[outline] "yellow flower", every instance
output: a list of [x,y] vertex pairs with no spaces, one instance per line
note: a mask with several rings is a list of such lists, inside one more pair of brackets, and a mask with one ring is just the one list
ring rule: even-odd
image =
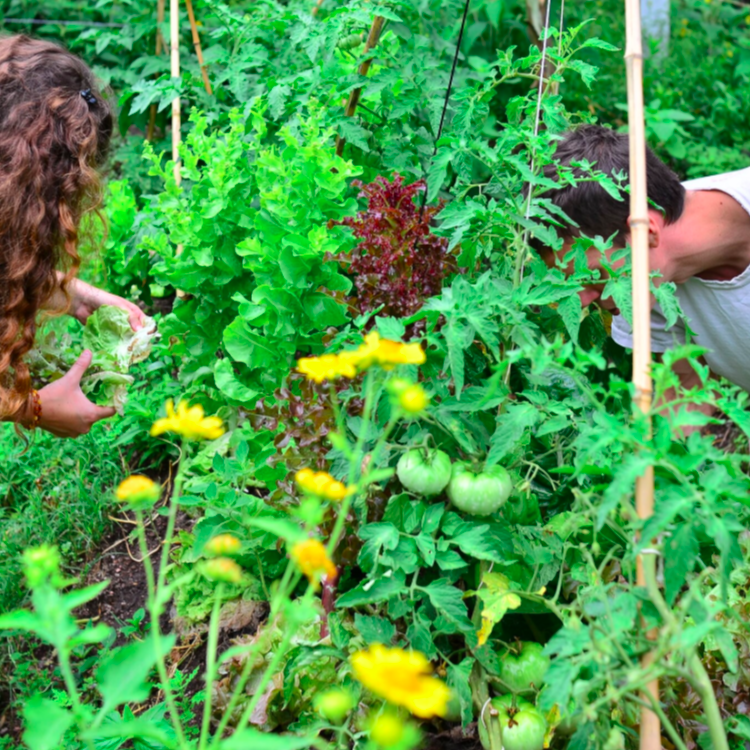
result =
[[387,371],[399,364],[422,364],[425,360],[424,352],[418,343],[406,344],[396,341],[381,339],[377,331],[372,331],[365,336],[365,343],[352,353],[358,360],[358,365],[361,370],[366,369],[373,364],[377,364]]
[[206,561],[203,571],[206,576],[209,580],[238,584],[242,582],[242,569],[236,562],[228,558],[221,557]]
[[230,534],[221,534],[212,538],[204,547],[204,551],[209,554],[222,556],[236,554],[241,550],[241,543],[237,538]]
[[408,652],[395,648],[387,648],[380,644],[373,644],[368,651],[361,651],[354,654],[351,659],[354,677],[369,690],[393,704],[403,706],[420,718],[429,718],[433,716],[445,716],[450,698],[450,689],[440,680],[431,676],[432,670],[430,663],[423,654],[413,651]]
[[324,380],[334,380],[339,377],[354,378],[357,374],[355,362],[344,352],[342,355],[334,354],[325,354],[319,357],[312,357],[299,359],[297,370],[309,379],[321,384]]
[[116,491],[116,498],[122,502],[127,502],[135,506],[149,506],[154,504],[159,498],[161,490],[160,486],[147,477],[140,475],[132,475],[121,482]]
[[305,468],[295,473],[295,480],[298,486],[305,492],[333,501],[341,501],[351,492],[344,484],[334,478],[326,472],[316,472],[309,468]]
[[319,540],[309,539],[292,546],[291,557],[302,572],[315,587],[322,576],[332,580],[338,576],[337,568],[328,555],[324,546]]
[[416,415],[422,412],[428,406],[430,399],[420,384],[414,384],[402,391],[398,397],[398,402],[403,411],[410,415]]
[[422,364],[425,360],[425,355],[420,345],[416,343],[410,344],[380,338],[379,334],[373,331],[365,336],[365,342],[356,349],[343,351],[337,354],[324,354],[318,357],[309,357],[298,360],[297,370],[315,383],[321,383],[326,380],[334,380],[340,377],[353,378],[360,372],[367,369],[376,363],[388,371],[399,364]]
[[158,420],[153,424],[150,433],[153,437],[168,431],[175,432],[190,440],[215,440],[225,433],[221,419],[214,416],[205,418],[203,409],[199,404],[190,408],[185,400],[180,402],[175,413],[173,401],[170,399],[166,404],[167,417]]
[[390,748],[396,746],[403,740],[406,729],[404,721],[396,714],[389,712],[375,717],[370,726],[370,739],[382,748]]

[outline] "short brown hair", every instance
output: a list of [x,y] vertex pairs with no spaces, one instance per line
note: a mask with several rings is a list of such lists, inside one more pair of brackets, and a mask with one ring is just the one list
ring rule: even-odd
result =
[[96,209],[100,201],[100,181],[97,169],[105,159],[113,126],[111,109],[98,90],[92,73],[82,60],[55,44],[20,35],[0,38],[0,418],[13,415],[21,408],[30,391],[30,373],[22,358],[34,344],[37,312],[58,286],[56,268],[67,271],[62,291],[81,265],[78,251],[79,226],[84,213]]
[[[581,233],[591,237],[598,236],[605,238],[615,235],[622,240],[629,230],[627,221],[630,213],[628,194],[622,191],[623,200],[617,200],[598,183],[591,181],[549,190],[543,195],[564,211],[575,224],[567,226],[571,235],[576,236]],[[622,171],[627,185],[629,174],[629,136],[598,125],[583,125],[564,135],[555,152],[555,162],[544,167],[544,176],[554,181],[558,176],[558,164],[567,167],[585,160],[593,164],[595,171],[611,176]],[[667,223],[674,223],[681,215],[684,208],[685,190],[676,174],[665,165],[648,147],[646,153],[648,199],[662,210]],[[586,173],[580,167],[572,167],[573,176],[580,177]]]

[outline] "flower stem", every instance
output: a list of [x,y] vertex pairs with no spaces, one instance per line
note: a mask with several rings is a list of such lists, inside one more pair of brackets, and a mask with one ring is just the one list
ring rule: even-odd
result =
[[[260,647],[261,640],[257,640],[249,650],[245,657],[245,661],[240,675],[229,702],[224,711],[218,727],[210,746],[210,750],[217,748],[234,712],[245,690],[246,685],[252,673],[255,662],[255,656]],[[282,605],[297,584],[297,579],[293,576],[294,566],[290,561],[281,582],[274,595],[267,623],[275,623]]]
[[216,590],[213,608],[211,615],[209,627],[205,681],[206,696],[204,700],[204,707],[199,746],[199,750],[205,750],[207,746],[212,706],[212,688],[215,677],[217,650],[220,624],[219,620],[223,593],[223,584],[219,583]]
[[137,523],[136,528],[139,546],[145,569],[148,594],[147,606],[151,617],[151,631],[155,651],[157,672],[162,686],[173,727],[178,738],[180,747],[185,746],[185,737],[176,701],[169,682],[169,678],[164,660],[159,620],[161,611],[157,605],[157,598],[158,590],[156,586],[154,572],[148,550],[142,511],[136,510]]

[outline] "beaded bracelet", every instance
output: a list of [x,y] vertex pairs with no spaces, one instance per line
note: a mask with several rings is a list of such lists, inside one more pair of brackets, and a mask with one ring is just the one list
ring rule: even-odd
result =
[[42,414],[42,407],[40,395],[36,389],[32,389],[31,393],[32,405],[32,418],[28,429],[35,429],[39,424]]

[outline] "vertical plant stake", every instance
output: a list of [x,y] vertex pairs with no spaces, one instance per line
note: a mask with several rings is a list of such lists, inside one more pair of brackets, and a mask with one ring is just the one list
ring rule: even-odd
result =
[[[179,36],[179,0],[170,0],[170,42],[171,64],[171,75],[172,79],[180,77]],[[181,138],[181,106],[180,97],[176,96],[172,103],[172,152],[174,163],[174,175],[178,186],[181,181],[181,176],[179,160],[179,150]]]
[[192,0],[185,0],[192,36],[194,46],[200,67],[206,92],[212,96],[212,89],[203,57],[203,53],[192,3]]
[[[635,406],[644,416],[649,414],[652,402],[650,308],[647,181],[646,176],[646,148],[642,80],[643,59],[639,0],[626,0],[626,53],[630,170],[630,222],[632,257],[633,335],[633,381],[635,393]],[[654,480],[653,467],[648,467],[644,474],[636,480],[636,508],[639,518],[646,519],[654,513]],[[640,750],[659,750],[661,746],[660,718],[652,711],[644,707],[641,714],[640,739]],[[646,566],[655,566],[655,556],[651,555],[639,555],[637,562],[637,581],[639,586],[646,586]],[[649,695],[643,697],[645,703],[658,702],[658,681],[651,681],[645,689]],[[650,654],[643,658],[647,664],[652,658]]]
[[[165,46],[163,36],[161,32],[161,27],[165,18],[165,0],[158,0],[157,5],[157,21],[156,42],[155,55],[160,56]],[[149,142],[153,140],[154,134],[157,111],[157,107],[156,103],[151,103],[150,110],[149,121],[146,138]]]
[[[383,16],[375,16],[370,29],[363,54],[366,56],[373,48],[377,46],[383,28],[384,20]],[[353,90],[350,94],[345,110],[345,116],[352,117],[355,113],[361,96],[362,88],[361,86]],[[373,57],[369,57],[361,63],[358,71],[360,76],[366,76],[371,66]],[[342,156],[345,143],[345,139],[340,136],[337,140],[336,152],[338,156]]]

